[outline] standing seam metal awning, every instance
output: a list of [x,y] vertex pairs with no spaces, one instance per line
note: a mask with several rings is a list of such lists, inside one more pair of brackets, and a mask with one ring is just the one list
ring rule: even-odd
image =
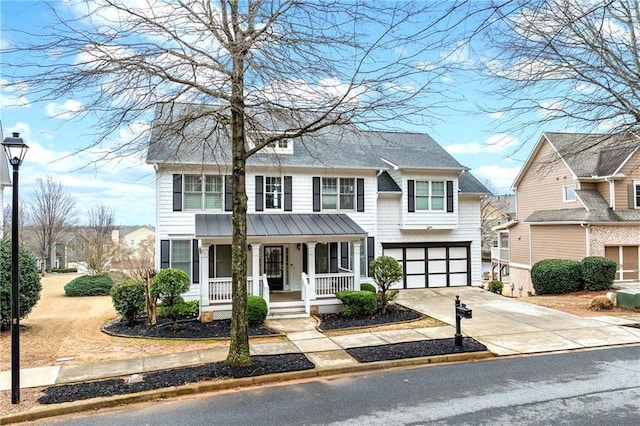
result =
[[[247,237],[272,236],[300,236],[356,236],[365,237],[367,233],[345,214],[247,214]],[[195,233],[197,238],[216,237],[232,237],[232,216],[228,214],[195,214]]]

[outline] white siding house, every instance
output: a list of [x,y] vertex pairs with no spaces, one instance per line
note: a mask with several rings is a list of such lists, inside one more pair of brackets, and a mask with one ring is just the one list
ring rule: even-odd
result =
[[[368,263],[382,254],[398,258],[406,273],[398,288],[465,286],[481,283],[480,198],[490,192],[427,134],[335,130],[328,128],[311,137],[286,140],[275,150],[268,148],[249,157],[246,169],[246,191],[248,198],[247,275],[249,292],[266,298],[273,313],[285,307],[306,312],[335,310],[339,305],[334,292],[345,289],[359,289],[361,282],[368,281]],[[189,274],[192,284],[186,297],[199,300],[203,317],[223,318],[229,314],[231,302],[230,256],[231,232],[230,162],[223,138],[205,143],[196,137],[168,138],[152,131],[146,162],[155,165],[157,186],[157,267],[178,267]]]

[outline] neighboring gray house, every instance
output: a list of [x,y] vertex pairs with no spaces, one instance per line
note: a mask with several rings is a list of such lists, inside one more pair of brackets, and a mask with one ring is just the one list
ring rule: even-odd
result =
[[[272,313],[282,309],[297,310],[307,314],[312,310],[323,312],[334,310],[339,303],[335,297],[335,291],[360,288],[361,282],[368,282],[368,264],[382,254],[396,257],[402,264],[404,277],[396,288],[414,288],[479,285],[481,281],[480,199],[490,192],[427,134],[403,132],[374,132],[342,127],[327,128],[312,135],[281,141],[248,158],[246,173],[246,192],[248,196],[248,292],[267,298]],[[156,240],[157,266],[180,268],[189,275],[192,284],[185,297],[199,301],[204,319],[228,316],[231,305],[231,210],[229,141],[219,125],[195,124],[182,130],[185,137],[160,137],[158,129],[164,124],[156,119],[152,128],[146,162],[155,166],[157,203]],[[249,135],[249,145],[260,135]],[[271,133],[281,129],[274,123]]]

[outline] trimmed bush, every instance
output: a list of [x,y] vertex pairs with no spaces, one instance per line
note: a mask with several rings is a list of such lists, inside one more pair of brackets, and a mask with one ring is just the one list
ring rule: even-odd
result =
[[53,273],[77,273],[77,268],[55,268],[50,271]]
[[531,277],[534,289],[537,295],[550,294],[561,294],[579,291],[582,289],[582,263],[578,261],[558,259],[547,259],[540,261],[533,265],[531,272]]
[[596,296],[590,303],[589,309],[594,311],[607,310],[611,310],[614,306],[612,300],[606,296]]
[[140,313],[144,312],[145,308],[145,284],[141,281],[132,279],[128,279],[120,282],[114,285],[111,291],[112,301],[115,309],[129,325],[134,325],[136,319]]
[[185,301],[182,305],[182,310],[181,315],[192,317],[198,317],[199,313],[199,304],[198,300],[193,300],[189,301]]
[[361,283],[360,287],[361,291],[369,291],[375,293],[377,293],[377,289],[376,288],[373,284],[367,283]]
[[181,295],[189,289],[190,281],[189,277],[184,271],[172,268],[162,269],[156,274],[151,283],[151,293],[153,297],[158,298],[161,302],[161,311],[168,317],[172,319],[173,323],[172,328],[177,329],[177,320],[181,313],[182,305],[184,301]]
[[498,294],[502,294],[504,284],[500,281],[498,280],[494,280],[487,283],[487,290],[494,293]]
[[582,277],[584,284],[584,289],[592,291],[597,291],[610,289],[612,287],[616,271],[616,263],[608,258],[595,256],[585,257],[582,261]]
[[267,316],[268,312],[268,308],[266,302],[262,297],[254,295],[249,295],[247,298],[247,320],[250,325],[261,325],[265,320]]
[[65,285],[64,289],[66,296],[74,297],[83,296],[97,296],[110,295],[110,292],[113,286],[113,279],[107,274],[102,274],[100,275],[86,275],[78,277],[74,279]]
[[359,291],[340,291],[335,294],[337,298],[342,301],[343,305],[342,315],[349,317],[361,317],[372,316],[376,313],[378,306],[377,297],[376,293],[365,290]]
[[[24,318],[29,314],[40,298],[40,294],[42,286],[35,259],[29,251],[20,246],[18,251],[19,273],[19,283],[20,287],[19,296],[19,300],[20,319]],[[0,309],[1,313],[0,322],[0,330],[5,331],[11,329],[11,289],[12,283],[11,274],[12,254],[11,241],[4,239],[0,241]]]

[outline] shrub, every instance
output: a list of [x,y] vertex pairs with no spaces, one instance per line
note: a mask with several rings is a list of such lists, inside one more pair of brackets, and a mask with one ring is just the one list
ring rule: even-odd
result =
[[386,314],[386,310],[387,304],[397,296],[398,292],[397,290],[390,290],[391,286],[403,278],[403,271],[401,266],[395,258],[388,256],[381,256],[371,262],[370,267],[370,274],[376,283],[379,289],[378,296],[378,309],[381,314]]
[[376,293],[365,290],[359,291],[340,291],[335,294],[337,298],[342,301],[343,305],[342,315],[349,317],[357,317],[372,316],[376,313],[378,305]]
[[116,310],[129,325],[134,325],[138,315],[145,310],[145,286],[144,282],[137,280],[129,279],[120,282],[113,286],[111,293],[113,305]]
[[[18,255],[19,269],[19,280],[20,288],[18,301],[19,305],[20,318],[24,318],[28,315],[39,300],[42,287],[35,259],[31,253],[22,247],[19,247]],[[11,241],[4,239],[0,241],[0,309],[1,313],[0,326],[0,331],[10,330],[11,326],[11,289],[12,283],[11,274],[12,254]]]
[[361,283],[360,288],[363,291],[369,291],[375,293],[377,293],[377,289],[376,288],[373,284],[367,283]]
[[591,310],[597,311],[604,310],[611,310],[614,306],[612,300],[606,296],[596,296],[591,302],[589,308]]
[[66,296],[74,297],[79,296],[98,296],[109,295],[112,287],[113,287],[113,281],[109,275],[105,274],[99,275],[86,275],[78,277],[74,279],[65,285],[64,289]]
[[247,320],[250,325],[258,325],[262,324],[265,320],[267,316],[268,312],[268,308],[266,302],[262,297],[254,295],[249,295],[247,298]]
[[199,304],[198,300],[190,300],[192,301],[187,301],[182,304],[181,309],[181,315],[192,317],[198,317],[199,313]]
[[53,273],[77,273],[77,268],[55,268],[50,271]]
[[151,292],[153,297],[158,298],[161,302],[161,306],[162,312],[173,320],[172,328],[177,329],[177,320],[181,313],[181,308],[184,301],[181,295],[189,289],[190,280],[187,274],[183,271],[172,268],[166,268],[159,271],[155,276],[151,284]]
[[540,261],[533,265],[531,272],[531,277],[534,289],[537,295],[548,294],[560,294],[573,292],[581,290],[582,286],[582,266],[581,262],[572,260],[552,259],[547,259]]
[[612,287],[616,271],[616,263],[608,258],[595,256],[585,257],[582,261],[582,276],[584,284],[584,289],[592,291],[606,290]]
[[500,281],[498,280],[494,280],[487,283],[487,290],[494,293],[498,294],[502,294],[504,284]]

